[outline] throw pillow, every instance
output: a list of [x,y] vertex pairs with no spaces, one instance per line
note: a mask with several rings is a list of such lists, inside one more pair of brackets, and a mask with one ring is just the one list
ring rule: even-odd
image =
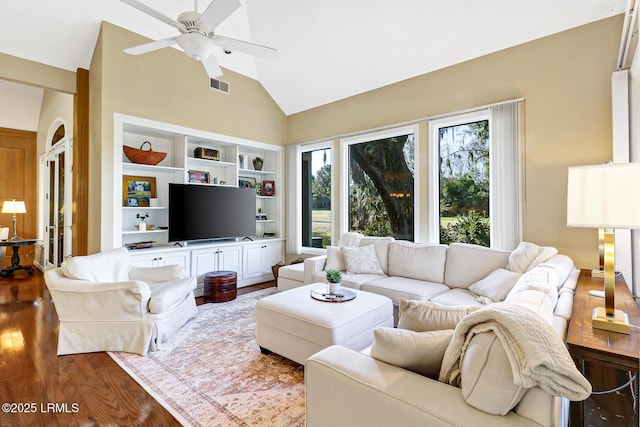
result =
[[469,287],[469,290],[475,294],[489,299],[494,302],[498,302],[503,301],[521,276],[521,274],[501,268],[495,270],[487,276]]
[[380,265],[375,249],[374,245],[367,245],[369,246],[355,247],[343,247],[342,250],[346,267],[347,274],[376,274],[383,275],[384,273]]
[[423,332],[416,332],[408,330],[383,327],[374,329],[374,340],[370,352],[372,357],[382,361],[434,379],[438,378],[443,357],[446,349],[453,335],[454,330],[446,330]]
[[332,270],[346,271],[346,266],[342,252],[340,247],[332,246],[327,246],[326,251],[327,257],[326,259],[325,270],[334,269]]
[[515,250],[513,250],[509,257],[507,268],[511,271],[520,273],[524,273],[528,267],[538,254],[539,247],[533,243],[525,242],[521,242]]
[[468,344],[460,363],[460,386],[463,398],[470,405],[485,412],[496,415],[505,415],[518,404],[527,389],[515,384],[510,361],[501,342],[493,331],[489,331],[473,335]]
[[398,328],[406,329],[418,332],[454,329],[461,319],[470,313],[483,307],[481,306],[447,306],[427,301],[399,299],[399,317]]

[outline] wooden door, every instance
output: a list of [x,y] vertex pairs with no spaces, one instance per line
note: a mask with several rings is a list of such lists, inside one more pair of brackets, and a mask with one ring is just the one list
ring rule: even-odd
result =
[[[17,235],[24,238],[36,238],[37,182],[36,170],[37,166],[36,153],[37,138],[35,132],[24,131],[4,128],[0,128],[0,208],[5,200],[24,200],[27,213],[23,214],[16,214],[17,220]],[[24,266],[34,261],[33,253],[23,258],[22,253],[33,252],[33,246],[21,247],[21,262]],[[12,214],[0,214],[0,226],[6,226],[10,228],[10,236],[13,235]]]

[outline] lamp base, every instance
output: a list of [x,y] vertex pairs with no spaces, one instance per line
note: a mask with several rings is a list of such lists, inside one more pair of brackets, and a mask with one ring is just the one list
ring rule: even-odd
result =
[[591,277],[596,278],[604,278],[604,270],[602,269],[592,269],[591,272]]
[[606,309],[603,307],[597,307],[593,310],[592,321],[592,328],[599,329],[626,334],[630,334],[630,328],[627,314],[620,310],[615,310],[615,314],[612,316],[606,316]]

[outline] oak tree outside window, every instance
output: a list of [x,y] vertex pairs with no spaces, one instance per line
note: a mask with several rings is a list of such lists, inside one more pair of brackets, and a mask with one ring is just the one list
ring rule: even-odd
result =
[[415,155],[415,131],[404,131],[379,138],[375,136],[366,136],[347,142],[348,164],[348,230],[358,232],[370,236],[392,236],[397,239],[413,241],[415,236],[414,221]]

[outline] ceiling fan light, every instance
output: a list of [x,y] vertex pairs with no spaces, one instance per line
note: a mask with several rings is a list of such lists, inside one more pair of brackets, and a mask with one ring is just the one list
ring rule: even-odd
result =
[[191,58],[197,60],[201,60],[208,57],[212,52],[212,47],[206,38],[199,34],[195,33],[187,33],[189,34],[184,34],[177,38],[177,42],[181,49]]

